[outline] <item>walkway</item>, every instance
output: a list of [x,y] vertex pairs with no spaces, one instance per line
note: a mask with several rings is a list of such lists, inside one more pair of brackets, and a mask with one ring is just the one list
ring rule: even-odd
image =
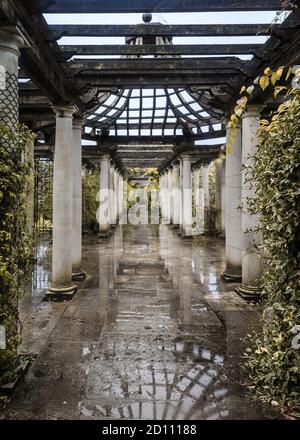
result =
[[50,265],[50,256],[46,245],[39,248],[40,259],[34,279],[35,287],[32,296],[25,296],[22,306],[22,318],[24,325],[23,351],[37,353],[38,357],[1,417],[15,419],[88,419],[114,418],[147,419],[266,419],[279,417],[275,410],[255,400],[242,385],[243,379],[239,364],[244,347],[241,338],[258,324],[259,315],[232,291],[232,286],[224,285],[219,276],[224,268],[223,241],[199,238],[196,242],[181,240],[168,226],[127,226],[122,229],[118,226],[112,239],[100,244],[95,237],[84,242],[84,267],[89,275],[72,301],[64,303],[41,303]]

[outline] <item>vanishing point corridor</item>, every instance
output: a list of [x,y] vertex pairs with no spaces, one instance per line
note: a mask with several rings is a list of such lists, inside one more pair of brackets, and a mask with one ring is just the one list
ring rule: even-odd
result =
[[149,420],[204,419],[266,419],[279,417],[276,410],[257,401],[245,386],[242,369],[239,364],[246,345],[242,340],[259,322],[259,312],[233,292],[232,285],[222,282],[220,276],[225,267],[225,254],[224,243],[221,239],[203,238],[182,240],[169,226],[140,225],[136,226],[117,226],[109,239],[100,241],[95,237],[85,238],[83,245],[83,267],[88,275],[71,302],[45,302],[44,300],[51,264],[51,246],[45,243],[39,247],[37,266],[33,276],[33,289],[29,288],[21,307],[21,320],[23,324],[23,342],[20,351],[38,354],[27,374],[18,387],[1,417],[7,419],[145,419]]

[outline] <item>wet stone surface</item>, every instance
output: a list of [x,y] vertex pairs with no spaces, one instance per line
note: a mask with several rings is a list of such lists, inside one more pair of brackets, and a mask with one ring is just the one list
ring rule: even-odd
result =
[[168,226],[127,226],[116,228],[111,239],[100,242],[95,238],[86,238],[83,250],[83,268],[89,276],[79,285],[78,292],[71,302],[57,303],[42,302],[48,282],[52,250],[44,242],[38,250],[38,262],[31,286],[21,305],[21,316],[24,328],[21,352],[38,354],[37,358],[5,409],[0,414],[1,419],[190,419],[268,419],[281,417],[274,409],[260,402],[252,395],[248,393],[240,364],[245,346],[241,338],[259,325],[260,314],[235,294],[231,285],[224,284],[219,277],[224,269],[224,242],[215,239],[181,240]]

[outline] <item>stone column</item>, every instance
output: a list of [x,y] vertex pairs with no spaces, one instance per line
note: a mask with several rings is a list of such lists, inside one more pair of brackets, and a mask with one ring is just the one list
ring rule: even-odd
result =
[[74,118],[73,123],[73,239],[72,264],[73,280],[82,280],[85,276],[85,272],[81,269],[82,249],[82,150],[81,141],[83,120],[79,118]]
[[209,165],[205,165],[203,168],[202,177],[202,181],[204,200],[204,233],[207,233],[209,229],[209,223],[210,219],[209,218],[210,204],[209,183]]
[[118,223],[119,213],[119,173],[117,169],[115,169],[114,172],[114,183],[115,199],[114,197],[115,203],[115,218],[116,224]]
[[110,185],[110,157],[107,153],[101,156],[100,163],[100,196],[99,219],[99,228],[100,232],[99,236],[105,238],[110,235],[110,220],[111,216],[110,209],[110,199],[109,195]]
[[181,207],[182,203],[181,204],[180,175],[179,163],[178,165],[177,163],[173,165],[173,191],[172,195],[173,201],[172,205],[173,211],[173,223],[174,227],[178,228],[180,224],[181,211]]
[[76,287],[72,280],[72,253],[73,199],[73,135],[72,118],[74,111],[74,107],[56,106],[54,110],[56,114],[56,130],[53,181],[53,237],[52,260],[52,280],[49,286],[47,294],[48,298],[64,299],[72,297],[76,291]]
[[[226,268],[222,276],[226,281],[241,282],[242,270],[242,214],[241,210],[242,178],[242,138],[241,125],[237,125],[235,136],[231,136],[230,128],[227,128],[227,138],[226,161],[226,174],[225,178],[226,186],[225,192],[226,202]],[[232,144],[229,144],[229,139]]]
[[179,233],[180,235],[183,234],[183,163],[182,158],[179,163],[180,163],[180,168],[179,170],[180,174],[179,183],[181,195],[181,204],[180,221],[180,226]]
[[173,199],[172,195],[173,189],[173,167],[170,167],[168,170],[168,194],[169,202],[168,206],[169,208],[168,213],[169,223],[172,224],[173,224]]
[[256,150],[258,142],[258,138],[257,131],[259,127],[260,113],[260,107],[252,105],[247,107],[247,111],[242,120],[242,164],[243,168],[242,175],[242,202],[243,206],[242,217],[242,285],[237,289],[241,296],[247,299],[254,299],[258,297],[258,282],[262,274],[262,257],[256,246],[261,243],[262,238],[260,233],[254,232],[258,225],[258,215],[253,215],[249,213],[246,205],[247,199],[252,197],[255,193],[255,187],[248,182],[249,177],[246,170],[252,167],[253,163],[252,157]]
[[192,185],[191,162],[191,158],[189,154],[182,154],[182,169],[183,173],[182,177],[183,183],[183,233],[185,237],[192,237]]
[[121,226],[124,222],[124,182],[123,177],[121,173],[118,174],[119,178],[119,185],[118,183],[119,191],[119,224],[121,224]]
[[215,194],[216,216],[216,230],[217,234],[221,235],[222,233],[222,169],[222,159],[218,158],[215,163]]
[[11,27],[1,27],[0,30],[0,122],[6,124],[12,128],[16,128],[19,118],[19,108],[18,85],[18,63],[20,54],[19,49],[23,47],[24,41],[15,28]]
[[222,229],[222,236],[226,237],[225,236],[226,230],[226,183],[225,185],[226,179],[225,180],[226,172],[226,160],[225,156],[223,156],[222,161],[222,184],[221,191],[222,197],[221,195],[222,201],[222,213],[221,217]]
[[114,179],[115,169],[114,165],[111,165],[110,170],[110,214],[111,212],[110,219],[110,224],[111,228],[114,228],[116,225],[116,209],[115,190],[115,181]]

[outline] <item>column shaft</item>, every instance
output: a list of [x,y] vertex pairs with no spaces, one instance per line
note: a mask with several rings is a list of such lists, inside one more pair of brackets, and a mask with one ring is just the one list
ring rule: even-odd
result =
[[173,209],[173,222],[174,226],[178,227],[180,225],[181,209],[181,201],[180,186],[180,182],[179,165],[175,164],[174,166],[173,164],[173,191],[172,195],[173,203],[172,205]]
[[185,237],[192,237],[192,185],[191,162],[191,157],[186,154],[182,156],[183,185],[183,232]]
[[247,200],[252,198],[255,193],[255,186],[249,182],[249,176],[246,172],[253,166],[253,155],[257,147],[258,141],[257,131],[259,127],[260,112],[258,106],[249,106],[247,111],[242,120],[242,163],[243,167],[242,176],[242,201],[243,205],[242,220],[242,284],[238,290],[241,295],[246,298],[253,298],[257,297],[258,289],[257,285],[262,273],[262,257],[257,248],[261,241],[261,234],[255,231],[258,226],[258,216],[249,213],[247,207]]
[[63,299],[66,297],[72,297],[76,290],[76,287],[72,281],[72,248],[73,204],[73,136],[72,117],[74,110],[72,107],[55,107],[54,110],[56,114],[56,130],[53,181],[53,239],[52,262],[52,281],[49,286],[47,296]]
[[109,155],[102,155],[100,162],[100,196],[99,217],[99,221],[100,237],[105,237],[109,236],[110,232],[110,220],[111,216],[110,209],[110,198],[109,194],[110,184],[110,159]]
[[82,149],[81,145],[82,127],[83,123],[82,119],[75,118],[73,122],[73,242],[72,261],[73,269],[72,267],[73,279],[75,280],[84,278],[85,274],[81,269],[82,259]]
[[242,234],[241,230],[242,226],[242,222],[241,218],[242,214],[241,210],[242,176],[242,134],[241,127],[239,124],[236,129],[235,137],[231,135],[230,128],[227,128],[227,140],[231,142],[233,145],[227,144],[226,153],[226,170],[225,183],[226,211],[226,269],[222,276],[227,281],[241,281],[242,261]]
[[210,203],[209,182],[209,165],[203,166],[202,177],[203,194],[204,200],[204,233],[208,233],[210,226]]

